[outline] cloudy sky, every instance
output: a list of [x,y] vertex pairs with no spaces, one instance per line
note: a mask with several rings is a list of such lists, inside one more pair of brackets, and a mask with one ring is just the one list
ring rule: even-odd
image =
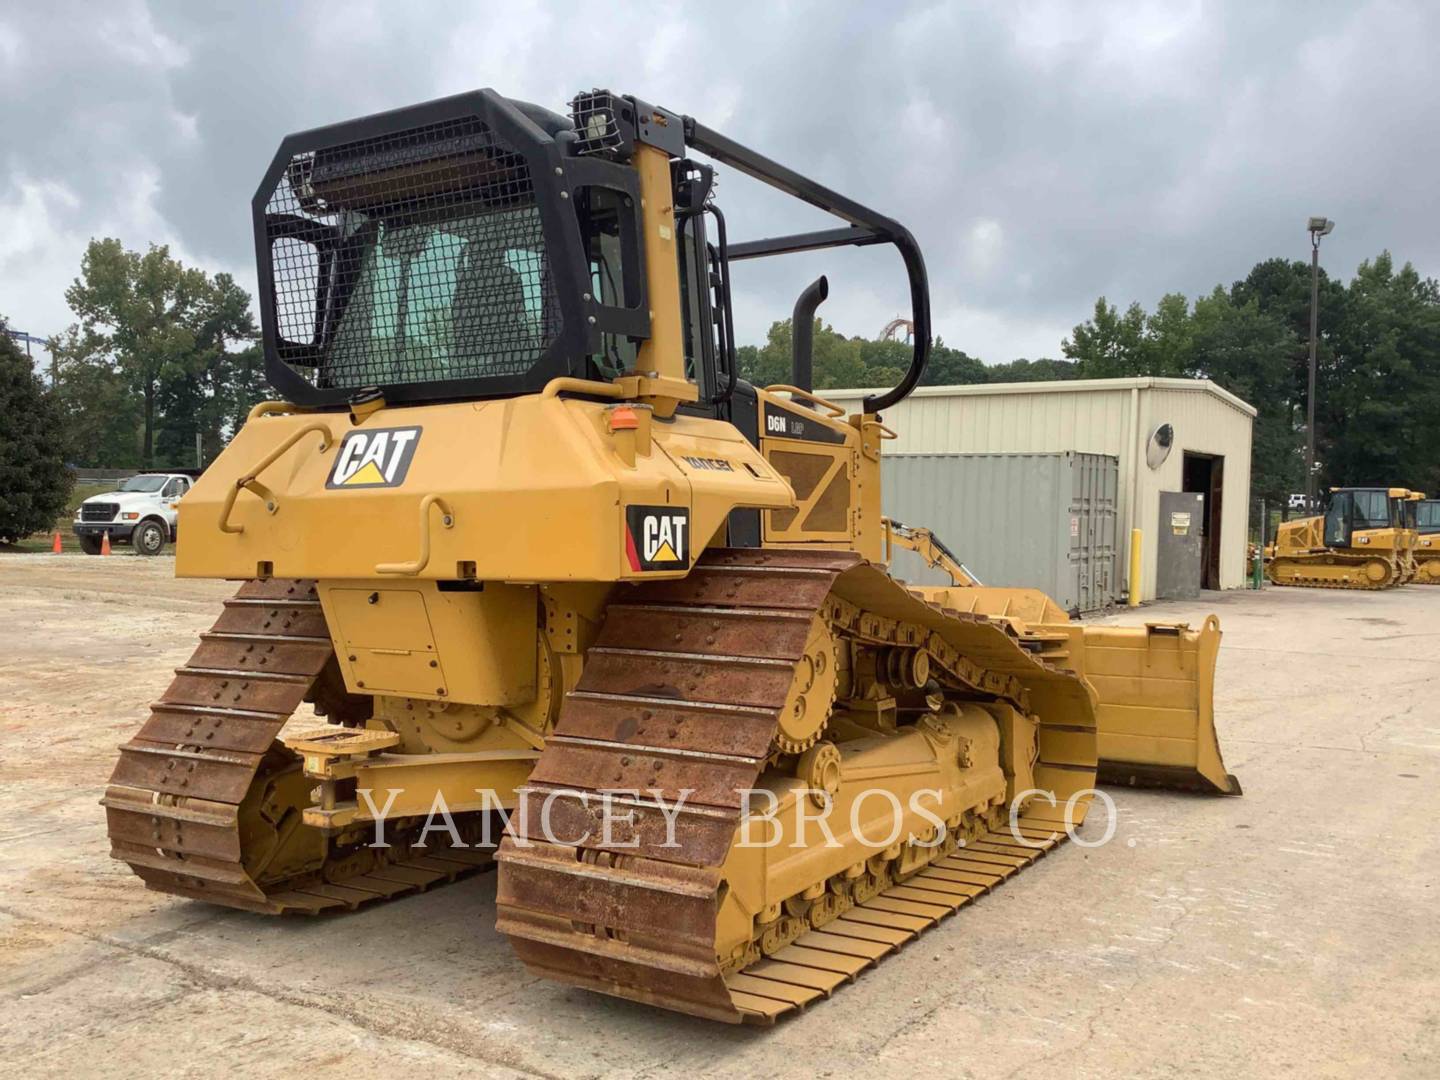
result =
[[[287,132],[483,86],[562,110],[574,90],[606,85],[688,114],[906,223],[920,239],[930,268],[936,333],[988,362],[1051,355],[1098,295],[1150,305],[1166,291],[1205,292],[1271,255],[1308,256],[1305,217],[1324,213],[1340,223],[1321,253],[1327,266],[1347,279],[1360,260],[1386,248],[1430,275],[1440,275],[1440,64],[1440,3],[1402,3],[760,2],[570,5],[529,0],[490,2],[201,3],[130,0],[46,4],[0,1],[0,309],[15,327],[45,337],[73,321],[62,297],[89,237],[117,236],[129,247],[166,242],[185,262],[232,273],[254,291],[248,200],[279,140]],[[746,263],[737,269],[739,338],[756,342],[815,273],[829,273],[832,296],[822,314],[844,333],[873,335],[908,303],[898,258],[885,248]],[[720,192],[734,239],[827,225],[827,220],[736,175],[722,175]]]

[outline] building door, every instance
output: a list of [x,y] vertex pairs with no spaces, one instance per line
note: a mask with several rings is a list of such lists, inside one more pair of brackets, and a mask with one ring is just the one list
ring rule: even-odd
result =
[[1202,582],[1202,554],[1203,550],[1202,521],[1206,498],[1202,493],[1184,492],[1160,492],[1157,554],[1156,599],[1189,599],[1198,597]]
[[1201,581],[1203,589],[1221,589],[1220,573],[1222,530],[1222,510],[1224,457],[1186,452],[1183,457],[1183,492],[1201,494],[1204,500],[1204,508],[1200,518],[1201,548]]

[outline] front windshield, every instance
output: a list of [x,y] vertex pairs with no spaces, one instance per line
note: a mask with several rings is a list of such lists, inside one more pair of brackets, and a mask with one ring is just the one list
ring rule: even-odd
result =
[[559,330],[559,316],[550,282],[538,208],[532,206],[467,215],[462,213],[425,221],[382,219],[367,223],[350,242],[345,262],[359,264],[358,276],[348,293],[336,332],[323,361],[322,378],[324,385],[348,388],[439,380],[522,376],[534,366]]
[[153,493],[162,489],[169,478],[163,475],[139,475],[125,480],[120,486],[118,490],[122,492]]

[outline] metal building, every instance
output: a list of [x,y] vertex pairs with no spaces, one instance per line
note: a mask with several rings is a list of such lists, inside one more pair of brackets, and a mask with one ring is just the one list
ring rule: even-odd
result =
[[[883,417],[898,436],[884,445],[886,454],[987,453],[1078,453],[1112,455],[1118,459],[1118,575],[1127,594],[1131,528],[1142,530],[1142,570],[1138,590],[1141,600],[1190,596],[1200,588],[1229,589],[1244,586],[1254,408],[1208,380],[1134,378],[1122,379],[921,387]],[[822,395],[853,410],[870,390],[825,390]]]

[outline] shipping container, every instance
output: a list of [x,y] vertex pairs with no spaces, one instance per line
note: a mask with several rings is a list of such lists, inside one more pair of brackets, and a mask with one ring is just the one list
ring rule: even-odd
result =
[[[989,454],[887,454],[882,460],[882,504],[885,515],[910,525],[930,528],[984,585],[1040,588],[1065,609],[1080,614],[1107,609],[1118,601],[1117,534],[1118,461],[1115,456],[1069,452]],[[899,577],[917,584],[946,584],[949,580],[910,552],[898,551],[893,568]]]
[[[1198,525],[1202,540],[1200,579],[1190,588],[1225,589],[1244,588],[1254,408],[1208,380],[1141,378],[921,387],[886,412],[883,420],[898,437],[885,443],[885,454],[1062,453],[1106,454],[1119,460],[1116,590],[1122,598],[1132,591],[1142,600],[1162,598],[1157,582],[1174,579],[1174,573],[1160,574],[1166,528],[1161,505],[1168,492],[1201,493],[1205,498]],[[873,390],[823,390],[838,406],[855,411]],[[1131,530],[1140,533],[1141,574],[1135,583],[1127,583]]]

